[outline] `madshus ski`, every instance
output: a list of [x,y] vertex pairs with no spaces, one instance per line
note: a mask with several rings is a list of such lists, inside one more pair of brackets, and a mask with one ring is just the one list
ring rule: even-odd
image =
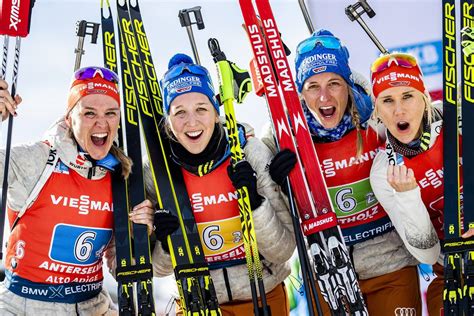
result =
[[133,6],[130,1],[123,1],[117,0],[118,22],[122,44],[122,59],[127,61],[132,80],[123,82],[134,90],[137,97],[137,104],[128,103],[126,108],[127,120],[131,120],[136,127],[140,126],[150,163],[150,169],[155,186],[159,207],[167,209],[180,219],[180,228],[168,238],[168,244],[183,309],[186,315],[221,315],[214,287],[204,255],[188,195],[180,167],[173,163],[168,163],[171,159],[169,143],[160,125],[163,115],[161,94],[137,0]]
[[[474,238],[464,239],[459,236],[470,228],[474,228],[474,213],[472,209],[474,205],[474,168],[471,162],[473,158],[473,152],[469,145],[469,138],[474,134],[474,127],[470,124],[462,124],[463,140],[461,145],[460,138],[460,128],[457,83],[457,43],[456,0],[442,0],[443,23],[443,125],[444,141],[443,145],[444,177],[444,235],[443,250],[445,254],[444,267],[444,290],[443,295],[444,315],[450,316],[465,315],[474,315]],[[474,57],[472,44],[474,23],[472,5],[471,1],[461,0],[461,47],[462,52],[460,60],[462,121],[469,122],[474,118],[474,68]],[[462,149],[462,164],[460,158]]]
[[[302,223],[302,229],[307,238],[314,263],[314,268],[321,292],[331,309],[333,315],[368,315],[351,261],[338,226],[336,216],[330,201],[325,183],[302,109],[298,97],[284,49],[270,5],[268,0],[257,0],[256,3],[261,20],[261,25],[258,21],[252,0],[240,0],[240,5],[252,48],[262,80],[269,109],[276,135],[281,149],[288,148],[297,154],[299,162],[290,174],[290,181],[297,203]],[[289,116],[285,114],[284,100]],[[273,68],[279,76],[277,80]]]

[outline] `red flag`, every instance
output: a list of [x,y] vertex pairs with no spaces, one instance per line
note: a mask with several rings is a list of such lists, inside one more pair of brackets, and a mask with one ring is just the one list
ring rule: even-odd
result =
[[31,9],[35,1],[27,0],[0,0],[0,34],[5,35],[25,37],[29,34],[29,30]]

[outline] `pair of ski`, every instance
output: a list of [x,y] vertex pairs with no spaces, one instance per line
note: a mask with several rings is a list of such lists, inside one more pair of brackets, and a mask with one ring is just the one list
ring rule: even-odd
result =
[[[333,207],[332,207],[326,186],[304,114],[302,109],[281,38],[268,0],[255,0],[261,22],[258,20],[252,0],[239,0],[246,28],[264,89],[276,136],[280,149],[290,149],[298,155],[298,162],[293,170],[289,173],[289,178],[297,204],[300,217],[302,221],[301,227],[307,239],[312,257],[315,271],[321,293],[328,304],[333,315],[368,315],[352,264],[341,234]],[[313,290],[313,296],[318,294]],[[296,231],[297,238],[300,231]]]
[[[155,315],[152,291],[152,270],[149,239],[146,226],[133,224],[133,248],[127,212],[133,207],[145,199],[144,175],[141,153],[140,134],[143,138],[149,162],[149,170],[152,174],[159,208],[167,209],[180,219],[180,228],[168,238],[168,245],[183,309],[186,315],[221,315],[214,287],[203,252],[183,177],[180,167],[171,163],[170,146],[160,125],[163,116],[162,98],[138,3],[132,5],[130,1],[117,0],[118,22],[122,82],[124,125],[128,155],[133,161],[132,173],[126,182],[115,179],[114,184],[114,196],[115,232],[117,256],[117,275],[120,315]],[[103,5],[101,10],[102,16],[104,53],[106,66],[116,70],[115,37],[110,6],[107,0],[108,18],[105,14]],[[134,306],[134,283],[136,283],[138,312]]]
[[[443,24],[443,78],[444,158],[444,229],[445,239],[443,245],[443,250],[445,255],[444,268],[444,278],[445,286],[443,295],[444,307],[444,315],[450,316],[465,315],[474,316],[474,238],[464,239],[460,238],[462,232],[474,227],[474,166],[471,162],[474,158],[474,152],[471,147],[474,128],[472,122],[474,118],[474,54],[472,54],[474,34],[472,30],[474,26],[474,13],[472,1],[464,0],[460,1],[462,39],[460,46],[463,52],[460,59],[461,79],[461,107],[458,107],[457,74],[457,45],[456,0],[442,0]],[[463,140],[461,145],[459,140],[460,114],[458,109],[462,109],[462,128]],[[460,149],[462,149],[462,165],[460,158]]]

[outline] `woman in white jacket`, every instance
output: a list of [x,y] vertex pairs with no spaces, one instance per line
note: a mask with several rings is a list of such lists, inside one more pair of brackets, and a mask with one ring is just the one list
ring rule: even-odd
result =
[[[289,304],[283,281],[291,273],[288,261],[295,249],[295,242],[290,214],[278,187],[271,179],[268,173],[268,167],[273,156],[268,148],[253,135],[253,129],[239,125],[239,133],[246,160],[237,164],[234,168],[230,165],[230,153],[227,136],[219,117],[219,106],[215,97],[210,76],[205,68],[195,64],[189,56],[177,53],[169,62],[169,69],[162,81],[164,108],[166,115],[165,125],[169,134],[173,160],[181,167],[196,221],[205,257],[208,263],[221,309],[224,315],[249,315],[253,313],[253,307],[245,256],[238,206],[235,191],[245,185],[248,189],[259,252],[262,258],[263,276],[267,299],[272,315],[289,315]],[[154,272],[156,276],[170,275],[173,271],[168,246],[166,241],[167,237],[176,227],[169,218],[161,214],[156,221],[157,243],[153,254]],[[154,188],[149,174],[145,174],[148,188]],[[178,301],[177,314],[181,314],[182,310]],[[153,201],[154,190],[148,190]],[[208,238],[208,231],[212,231],[213,238]]]
[[[114,172],[126,178],[130,172],[131,161],[113,144],[120,120],[120,101],[117,75],[110,70],[99,67],[84,67],[76,72],[69,91],[65,116],[57,120],[41,140],[30,144],[12,146],[8,179],[7,209],[11,232],[8,241],[5,260],[6,274],[5,281],[0,284],[0,315],[113,315],[118,314],[107,292],[103,286],[103,257],[114,260],[110,244],[113,239],[112,177]],[[144,201],[135,207],[130,219],[136,223],[147,224],[151,234],[153,227],[154,210],[150,201]],[[10,98],[6,81],[0,80],[0,110],[3,119],[15,114],[20,98]],[[2,171],[5,151],[0,149],[0,167]],[[3,172],[0,177],[3,182]]]
[[[379,119],[387,129],[386,146],[379,151],[372,166],[370,178],[372,187],[377,198],[391,218],[399,223],[397,231],[408,246],[419,239],[419,226],[424,225],[428,214],[440,240],[444,239],[443,226],[443,210],[444,206],[443,191],[443,153],[442,112],[433,106],[424,84],[422,74],[416,59],[411,54],[393,53],[378,58],[372,65],[372,89],[375,100],[374,116]],[[435,264],[434,270],[438,277],[430,284],[427,296],[430,315],[439,315],[442,307],[443,269],[442,264]],[[466,237],[474,235],[474,228],[463,236]],[[406,246],[416,258],[416,252],[411,251],[412,247]]]

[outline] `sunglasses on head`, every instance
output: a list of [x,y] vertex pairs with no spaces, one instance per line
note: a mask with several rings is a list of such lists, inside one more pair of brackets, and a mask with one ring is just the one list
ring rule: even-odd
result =
[[411,55],[403,53],[393,53],[391,54],[384,55],[378,58],[372,63],[371,70],[372,73],[377,73],[382,71],[390,67],[393,63],[401,67],[410,68],[414,68],[419,66],[415,57]]
[[330,36],[322,35],[320,36],[314,36],[307,39],[300,43],[297,48],[297,53],[299,54],[303,54],[308,52],[314,49],[317,45],[321,45],[326,48],[331,49],[340,49],[342,45],[339,39],[333,36]]
[[203,67],[199,65],[193,64],[187,64],[183,63],[173,67],[167,71],[163,79],[164,83],[170,80],[179,76],[185,72],[188,72],[192,74],[209,77],[209,72]]
[[119,79],[117,74],[111,70],[106,68],[93,66],[91,67],[86,67],[78,69],[74,74],[75,79],[78,80],[83,80],[92,79],[97,76],[99,75],[100,76],[104,79],[110,82],[116,83],[118,84],[119,83]]

